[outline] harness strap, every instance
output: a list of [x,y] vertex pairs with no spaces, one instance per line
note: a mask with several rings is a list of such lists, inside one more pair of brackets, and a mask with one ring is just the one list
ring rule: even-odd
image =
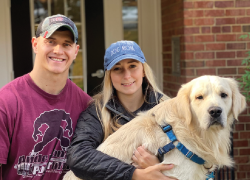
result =
[[194,162],[198,164],[202,165],[206,162],[204,160],[191,151],[188,150],[183,144],[179,142],[176,146],[177,149],[188,158]]
[[[161,163],[164,159],[164,154],[165,154],[175,148],[175,147],[183,154],[188,158],[194,162],[198,164],[202,165],[206,162],[204,160],[191,151],[186,148],[182,143],[178,142],[179,143],[175,146],[173,143],[178,140],[177,139],[172,129],[172,126],[168,124],[169,125],[163,126],[161,126],[161,127],[163,131],[167,135],[171,142],[163,147],[161,147],[158,149],[158,153],[157,156]],[[214,179],[214,174],[212,171],[209,175],[208,173],[206,180],[209,180]]]

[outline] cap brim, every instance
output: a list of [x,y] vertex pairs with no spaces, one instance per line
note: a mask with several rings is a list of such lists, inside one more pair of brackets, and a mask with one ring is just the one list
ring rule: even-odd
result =
[[61,27],[65,27],[69,29],[72,33],[74,37],[74,41],[76,44],[76,39],[75,34],[72,28],[68,25],[62,24],[58,24],[60,25],[56,25],[52,27],[48,30],[48,32],[46,36],[46,38],[49,38],[55,31]]
[[138,56],[129,54],[126,54],[122,55],[113,60],[107,67],[106,70],[108,70],[112,69],[113,66],[117,63],[125,59],[132,59],[140,61],[141,63],[145,63],[145,59],[142,58]]

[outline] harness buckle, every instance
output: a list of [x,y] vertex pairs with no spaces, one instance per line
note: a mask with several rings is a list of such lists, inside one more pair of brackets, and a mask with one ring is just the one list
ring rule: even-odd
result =
[[164,133],[169,132],[171,129],[172,131],[172,126],[170,125],[166,125],[168,126],[161,126],[162,129]]

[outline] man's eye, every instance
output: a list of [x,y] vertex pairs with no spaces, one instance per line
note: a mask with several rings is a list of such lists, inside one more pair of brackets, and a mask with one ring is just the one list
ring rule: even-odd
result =
[[201,99],[199,100],[203,99],[203,96],[199,96],[197,97],[195,98],[197,99]]
[[225,93],[221,93],[221,97],[224,98],[226,98],[228,95]]

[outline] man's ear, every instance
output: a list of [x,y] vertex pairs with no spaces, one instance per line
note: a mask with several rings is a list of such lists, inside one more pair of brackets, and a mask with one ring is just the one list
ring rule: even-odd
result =
[[76,44],[76,45],[75,49],[76,47],[75,52],[75,56],[74,58],[75,60],[78,53],[80,46],[81,45]]
[[238,82],[235,80],[231,78],[226,78],[229,83],[230,86],[232,91],[232,106],[233,114],[235,119],[238,120],[238,116],[246,107],[246,100],[245,96],[242,95],[239,90]]
[[38,42],[38,38],[34,37],[33,37],[31,41],[33,50],[35,54],[36,53],[37,55],[38,49],[37,51]]
[[190,83],[189,83],[182,85],[182,86],[178,92],[176,99],[176,109],[177,117],[184,120],[184,122],[188,125],[190,125],[192,118],[192,116],[190,106],[190,98],[189,100],[192,84]]

